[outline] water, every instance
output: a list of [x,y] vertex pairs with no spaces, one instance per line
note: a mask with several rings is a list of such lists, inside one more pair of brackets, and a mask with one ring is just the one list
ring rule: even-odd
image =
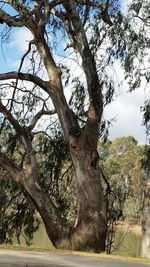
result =
[[[137,257],[140,256],[140,248],[141,238],[140,231],[134,231],[129,227],[122,227],[124,228],[119,228],[116,233],[115,239],[114,243],[112,247],[112,250],[114,250],[112,254],[116,255],[125,256]],[[32,247],[50,250],[55,249],[52,245],[46,233],[45,228],[43,224],[41,224],[39,229],[34,235],[34,237],[32,241]],[[24,240],[22,238],[21,243],[21,245],[25,246],[26,245]]]
[[141,244],[141,237],[140,233],[138,233],[134,232],[129,229],[128,231],[124,231],[118,230],[116,233],[115,239],[114,243],[112,247],[112,254],[123,256],[139,257],[140,256]]

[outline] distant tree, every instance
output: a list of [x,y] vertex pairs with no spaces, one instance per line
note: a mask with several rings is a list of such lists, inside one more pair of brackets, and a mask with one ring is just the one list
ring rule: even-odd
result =
[[103,182],[103,186],[107,197],[108,209],[108,223],[107,246],[107,252],[111,253],[113,247],[113,243],[116,231],[116,228],[118,220],[124,220],[130,223],[135,223],[141,224],[143,203],[144,195],[144,190],[146,178],[146,174],[145,170],[143,166],[143,162],[145,159],[145,145],[138,145],[137,141],[131,136],[118,138],[112,142],[108,141],[104,144],[99,142],[98,150],[100,155],[100,160],[104,175],[105,179]]
[[[108,142],[107,149],[106,151],[102,144],[99,149],[100,157],[103,168],[104,173],[108,180],[110,188],[114,196],[113,205],[117,219],[122,218],[129,220],[134,223],[137,223],[141,221],[141,216],[143,201],[143,195],[146,176],[144,168],[142,168],[142,163],[145,158],[145,145],[141,146],[137,144],[137,142],[133,137],[129,136],[130,137],[124,137],[118,138],[112,142]],[[134,209],[129,209],[129,203],[134,203]],[[136,213],[133,211],[136,210]]]

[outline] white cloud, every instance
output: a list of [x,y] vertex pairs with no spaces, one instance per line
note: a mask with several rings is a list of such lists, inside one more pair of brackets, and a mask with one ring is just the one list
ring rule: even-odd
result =
[[127,11],[128,6],[131,2],[131,0],[122,0],[121,3],[121,8],[123,13],[126,13]]
[[33,37],[30,31],[26,28],[20,28],[20,29],[14,32],[12,38],[12,40],[9,45],[11,49],[17,49],[19,52],[24,53],[28,48],[29,41],[33,39]]
[[113,122],[113,126],[110,129],[110,134],[109,138],[112,140],[116,139],[118,137],[131,135],[135,137],[139,143],[143,144],[147,142],[145,131],[145,127],[143,126],[142,125],[142,118],[143,114],[140,111],[140,107],[143,106],[145,98],[144,94],[144,90],[142,88],[137,90],[133,92],[124,93],[118,97],[116,98],[114,102],[108,106],[107,106],[105,110],[104,115],[106,119],[116,118],[116,122]]

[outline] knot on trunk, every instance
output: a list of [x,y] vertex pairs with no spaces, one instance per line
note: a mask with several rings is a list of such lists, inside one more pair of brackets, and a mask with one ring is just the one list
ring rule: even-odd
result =
[[81,134],[81,130],[75,127],[71,127],[73,128],[70,128],[69,133],[69,142],[72,149],[74,155],[77,156],[79,155],[81,150],[81,146],[79,140],[79,138]]
[[91,158],[91,168],[92,166],[95,170],[96,169],[99,158],[99,154],[98,154],[97,150],[93,150],[95,151],[92,151]]

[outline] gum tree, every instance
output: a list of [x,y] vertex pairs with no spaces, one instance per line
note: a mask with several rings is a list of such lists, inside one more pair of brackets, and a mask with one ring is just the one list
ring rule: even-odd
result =
[[[114,85],[106,70],[108,63],[112,63],[113,56],[125,62],[125,70],[129,79],[132,71],[134,72],[133,52],[136,46],[133,38],[129,39],[129,32],[131,37],[137,38],[137,33],[133,37],[134,30],[128,19],[123,19],[116,0],[96,1],[75,0],[11,1],[1,1],[0,16],[0,23],[6,27],[2,35],[2,40],[6,40],[8,35],[13,29],[26,27],[30,32],[32,36],[27,52],[22,56],[17,71],[0,74],[1,86],[1,99],[0,103],[1,121],[1,133],[4,138],[0,154],[0,164],[9,174],[24,190],[27,196],[39,211],[44,223],[49,237],[55,247],[82,250],[104,251],[107,231],[107,215],[106,204],[101,181],[101,170],[98,163],[99,157],[97,150],[97,145],[100,129],[103,125],[102,120],[103,106],[110,101],[114,91]],[[37,151],[33,143],[37,123],[44,115],[49,117],[49,125],[54,124],[53,119],[59,119],[64,136],[69,148],[70,156],[75,170],[78,199],[78,207],[77,218],[73,224],[67,221],[59,212],[56,204],[42,186],[39,180],[37,160]],[[72,51],[81,67],[84,80],[80,81],[79,77],[72,78],[72,83],[68,82],[72,74],[63,60],[58,59],[57,53],[62,53],[68,63],[68,56]],[[67,84],[75,88],[69,104],[64,92]],[[15,155],[14,150],[5,149],[6,143],[12,140],[18,152],[19,158]],[[44,123],[40,126],[43,132]],[[61,39],[66,47],[62,47]],[[49,134],[54,135],[51,129]],[[141,42],[145,44],[145,38]],[[134,84],[134,88],[140,84]],[[8,132],[8,138],[4,135]]]
[[[65,1],[57,0],[53,1],[2,1],[4,5],[1,5],[0,14],[0,23],[5,24],[8,28],[23,27],[27,27],[34,38],[30,41],[28,50],[21,60],[19,71],[0,74],[0,80],[16,79],[16,83],[12,82],[9,85],[13,90],[10,101],[5,99],[6,101],[1,100],[0,105],[0,111],[4,119],[2,125],[2,130],[12,131],[15,137],[22,147],[20,163],[19,166],[9,152],[7,155],[2,149],[0,156],[0,164],[23,189],[34,204],[42,217],[44,223],[49,237],[55,247],[82,250],[93,250],[97,252],[105,250],[105,243],[107,228],[107,224],[106,205],[101,183],[101,174],[98,162],[97,142],[99,135],[99,131],[103,109],[102,84],[99,78],[94,57],[89,44],[84,26],[90,17],[90,9],[96,9],[101,15],[102,20],[111,28],[112,24],[108,14],[109,2],[104,3],[93,1]],[[76,221],[73,226],[67,223],[58,211],[56,206],[40,184],[37,171],[37,165],[34,148],[32,143],[33,135],[33,130],[39,118],[43,115],[51,115],[56,112],[57,113],[66,141],[68,142],[70,154],[74,166],[77,182],[77,187],[79,204],[79,208]],[[85,123],[81,126],[79,122],[78,117],[69,106],[64,94],[64,86],[62,82],[62,77],[63,73],[56,60],[53,54],[53,48],[49,38],[49,30],[61,30],[68,40],[68,45],[66,42],[66,49],[73,48],[76,53],[78,53],[81,59],[86,82],[86,89],[88,96],[88,106],[85,117]],[[33,84],[32,93],[29,92],[30,97],[36,94],[36,86],[46,93],[53,103],[54,109],[49,111],[45,100],[42,99],[42,107],[31,120],[25,120],[25,107],[20,107],[24,112],[24,119],[20,119],[21,113],[17,112],[15,107],[19,102],[16,97],[20,80],[29,82]],[[33,63],[34,61],[34,52],[38,54],[39,60],[45,70],[47,76],[47,80],[42,79],[42,74],[38,76],[36,70],[37,66],[32,67],[32,72],[20,72],[25,58],[32,49]],[[7,12],[5,8],[5,3],[16,11],[14,16]],[[3,89],[10,90],[6,84],[3,84],[1,88],[2,94],[0,99],[4,99]],[[25,96],[22,95],[22,103],[24,106]],[[28,109],[30,104],[28,98]],[[35,101],[31,101],[33,106]],[[26,93],[31,90],[29,88]]]

